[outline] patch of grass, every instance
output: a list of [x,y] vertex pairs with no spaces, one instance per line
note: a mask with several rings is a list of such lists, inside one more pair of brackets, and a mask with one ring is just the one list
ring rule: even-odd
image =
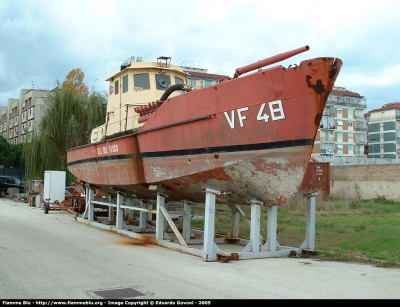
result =
[[[316,204],[316,231],[315,248],[321,251],[320,256],[332,259],[339,260],[367,262],[373,262],[379,265],[400,267],[400,203],[384,199],[354,201],[334,199],[330,201],[322,201]],[[302,204],[291,205],[291,210],[285,209],[285,220],[291,213],[294,218]],[[305,224],[300,227],[293,226],[290,230],[301,232],[301,227],[305,227]],[[278,214],[278,224],[280,224],[280,217]],[[297,242],[301,241],[300,236]]]
[[[319,251],[318,256],[313,256],[327,259],[349,261],[370,262],[380,265],[400,267],[400,203],[382,198],[371,200],[351,200],[333,199],[326,201],[316,198],[315,235],[315,249]],[[306,227],[307,199],[299,196],[286,206],[278,208],[277,240],[280,244],[299,247],[304,241],[306,237]],[[232,214],[217,214],[215,224],[216,233],[228,234],[232,227]],[[242,215],[239,220],[239,236],[243,238],[250,238],[250,225]],[[260,220],[261,235],[265,238],[267,234],[268,208],[263,206]],[[240,207],[249,221],[251,216],[251,209],[249,205]],[[192,227],[204,229],[204,221],[192,221]],[[204,208],[198,208],[197,215],[204,215]],[[232,210],[229,206],[222,206],[221,210]]]

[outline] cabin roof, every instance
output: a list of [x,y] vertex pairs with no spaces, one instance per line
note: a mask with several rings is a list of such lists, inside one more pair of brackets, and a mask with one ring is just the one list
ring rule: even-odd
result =
[[152,68],[173,71],[188,75],[188,73],[183,71],[182,67],[171,64],[169,64],[167,68],[165,67],[159,67],[157,62],[132,62],[130,65],[126,66],[121,65],[121,67],[116,69],[113,73],[109,75],[106,81],[110,81],[118,75],[123,73],[123,71],[127,70],[144,69],[148,68],[148,69]]

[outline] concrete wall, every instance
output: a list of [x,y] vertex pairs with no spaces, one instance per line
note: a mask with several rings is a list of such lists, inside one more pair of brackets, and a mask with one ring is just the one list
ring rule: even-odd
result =
[[330,194],[331,198],[358,199],[374,199],[383,197],[387,199],[400,200],[400,164],[383,164],[361,165],[331,165],[330,170]]
[[391,199],[400,201],[400,159],[374,159],[363,157],[318,157],[318,162],[330,162],[330,194],[331,198],[348,199],[374,199],[383,197],[387,199]]
[[352,157],[337,157],[321,156],[317,158],[318,162],[329,162],[332,166],[355,165],[382,165],[382,164],[386,165],[399,164],[400,166],[400,159],[377,158],[367,158],[366,156]]

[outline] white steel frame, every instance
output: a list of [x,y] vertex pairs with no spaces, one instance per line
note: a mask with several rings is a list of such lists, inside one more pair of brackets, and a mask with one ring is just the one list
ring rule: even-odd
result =
[[[86,186],[86,211],[77,217],[77,221],[103,229],[110,230],[129,237],[201,257],[205,262],[214,261],[224,261],[276,257],[294,256],[307,252],[315,253],[315,197],[319,193],[311,193],[303,195],[307,198],[306,238],[300,247],[282,246],[277,240],[277,221],[278,211],[276,206],[268,206],[267,236],[265,240],[261,235],[260,230],[261,209],[263,203],[255,199],[250,200],[251,212],[251,219],[246,217],[239,205],[232,206],[232,226],[230,234],[225,237],[215,237],[216,197],[222,192],[211,187],[204,187],[205,197],[204,231],[192,229],[191,224],[193,203],[184,199],[181,213],[182,217],[182,232],[179,231],[171,217],[173,205],[167,204],[165,199],[169,196],[157,191],[156,209],[152,209],[152,201],[126,197],[123,192],[116,191],[116,203],[110,197],[108,201],[94,199],[94,187]],[[95,220],[94,208],[96,204],[109,207],[109,214],[106,220],[107,224]],[[239,220],[241,216],[250,224],[250,240],[239,238]],[[134,211],[140,212],[138,225],[131,225],[124,222],[124,217],[131,221]],[[225,251],[223,247],[232,247],[232,251]],[[202,238],[193,238],[195,234],[200,235]],[[155,213],[155,224],[152,217]],[[113,215],[115,207],[116,216]]]

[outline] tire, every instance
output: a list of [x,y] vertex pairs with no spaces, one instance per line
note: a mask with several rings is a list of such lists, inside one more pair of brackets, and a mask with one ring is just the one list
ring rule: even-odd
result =
[[1,198],[5,198],[7,194],[6,190],[0,190],[0,196]]
[[48,203],[44,203],[44,207],[43,207],[45,215],[46,214],[48,214],[49,210],[49,204]]

